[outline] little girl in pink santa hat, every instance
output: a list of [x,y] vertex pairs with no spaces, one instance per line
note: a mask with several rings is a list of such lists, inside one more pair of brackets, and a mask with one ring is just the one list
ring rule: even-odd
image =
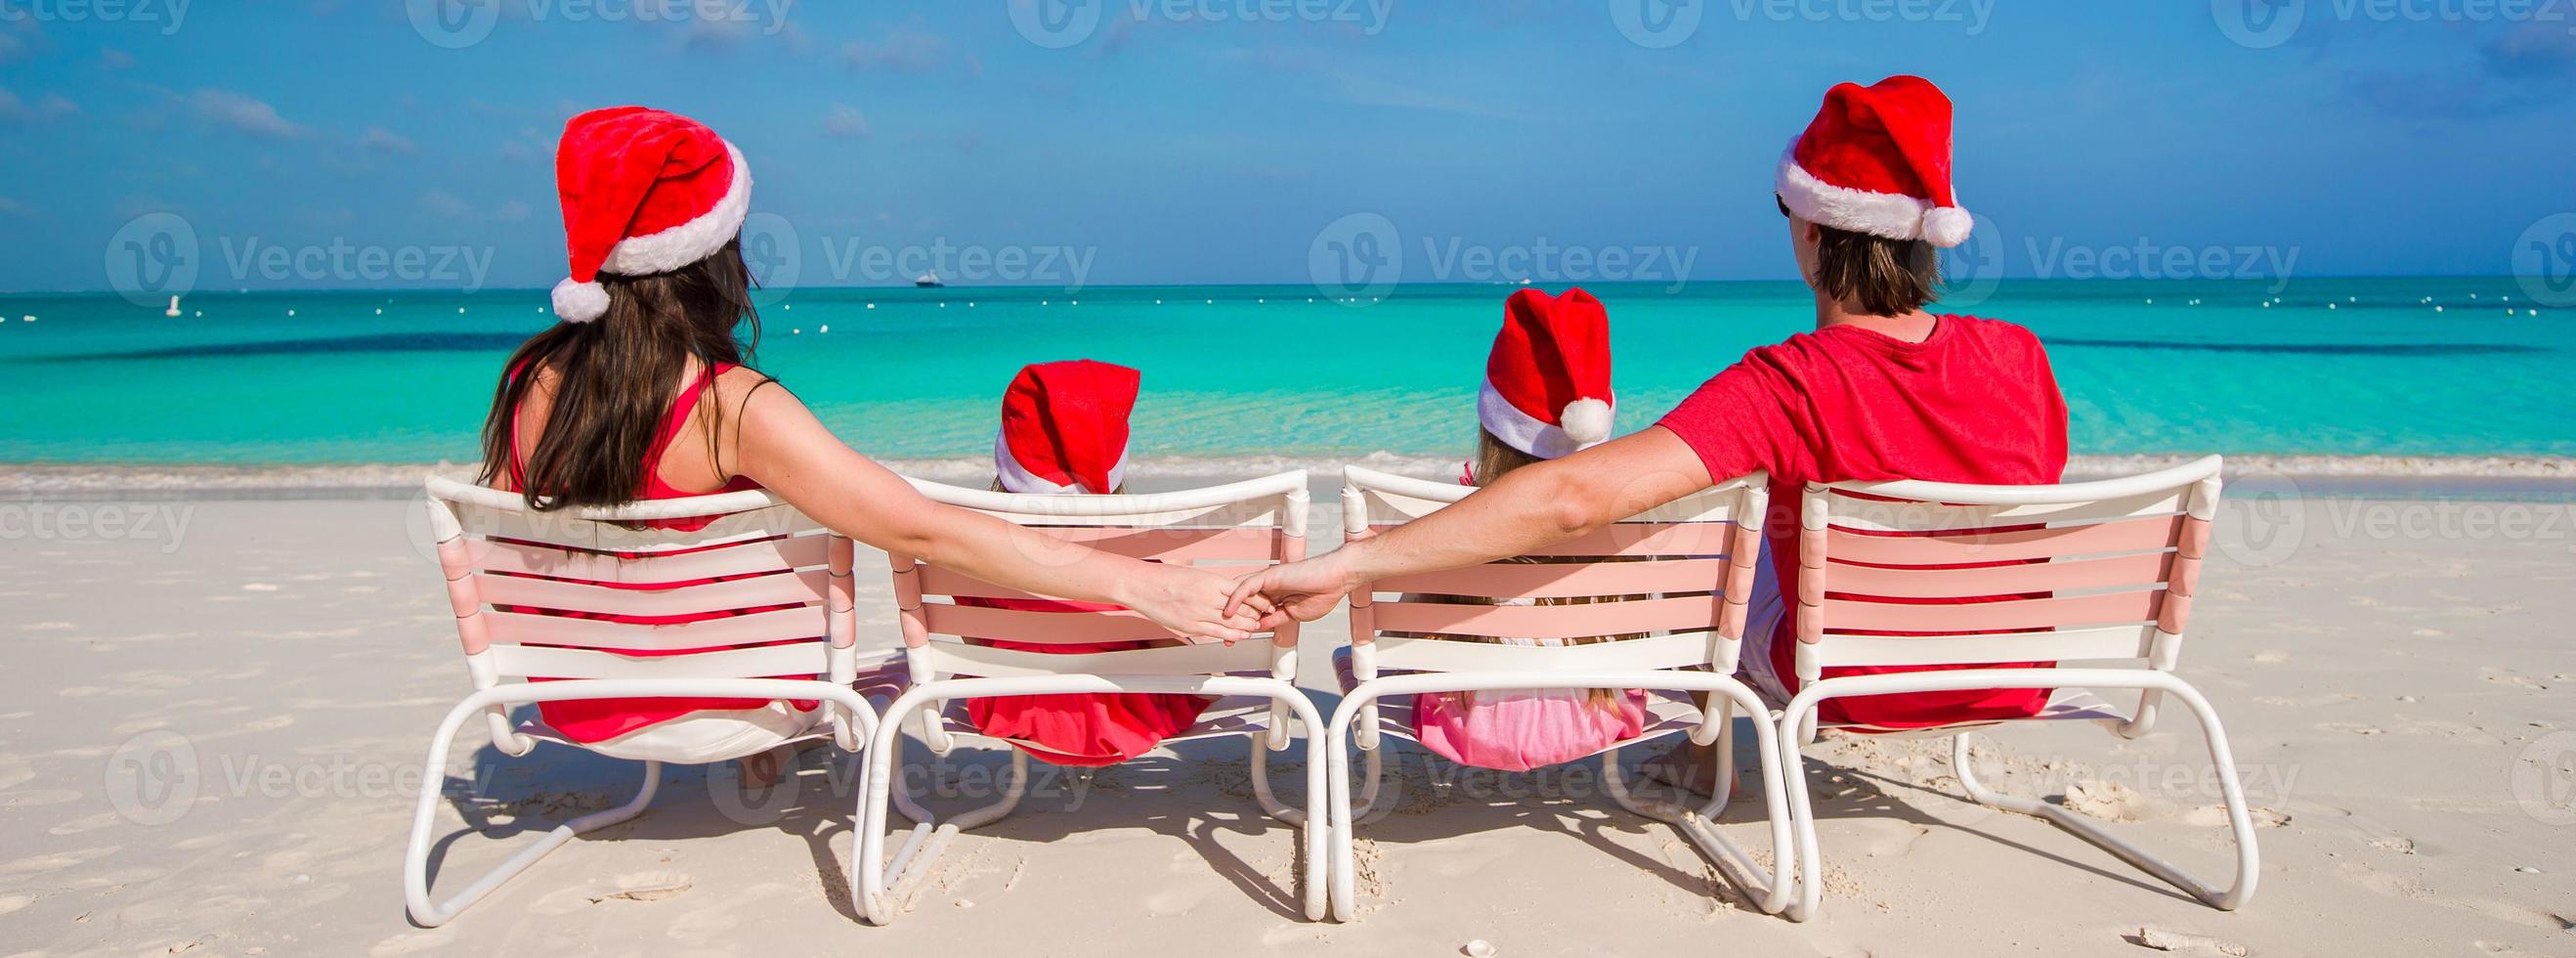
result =
[[[1020,371],[1004,396],[1001,428],[995,444],[996,490],[1027,494],[1115,494],[1122,491],[1128,453],[1129,419],[1139,393],[1140,374],[1133,369],[1089,359],[1029,365]],[[1190,694],[1074,693],[1001,696],[968,700],[969,719],[983,734],[1011,741],[1033,757],[1057,765],[1094,767],[1126,762],[1193,726],[1212,700]],[[1045,653],[1114,652],[1172,642],[1040,643],[975,640],[997,648]],[[958,603],[1027,611],[1109,611],[1116,606],[1061,601],[959,598]]]
[[[1578,288],[1553,298],[1537,289],[1522,289],[1508,299],[1504,324],[1493,344],[1477,406],[1481,428],[1477,458],[1466,466],[1461,483],[1485,485],[1520,467],[1567,455],[1606,440],[1612,431],[1613,411],[1606,312],[1600,302]],[[1435,693],[1416,697],[1417,739],[1429,749],[1461,764],[1518,772],[1585,757],[1641,733],[1646,715],[1646,694],[1639,690],[1557,688]],[[1436,638],[1524,645],[1590,644],[1631,637],[1614,636],[1553,640],[1442,635]],[[1466,603],[1491,600],[1460,597],[1447,600]]]

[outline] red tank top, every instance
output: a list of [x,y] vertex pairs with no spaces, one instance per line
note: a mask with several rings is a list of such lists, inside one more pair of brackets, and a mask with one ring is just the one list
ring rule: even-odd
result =
[[[756,699],[698,698],[580,700],[539,703],[539,714],[546,724],[574,742],[600,742],[701,710],[744,710],[761,708],[769,703]],[[703,397],[711,393],[717,378],[737,365],[717,364],[710,367],[676,398],[644,463],[638,500],[662,500],[712,494],[677,489],[658,475],[659,462]],[[508,607],[503,610],[638,624],[674,624],[775,610],[793,606],[766,606],[745,609],[666,616],[627,616],[560,610]],[[717,517],[709,516],[648,521],[642,526],[687,531],[702,529]],[[662,584],[590,583],[610,588],[659,590],[726,580],[704,579]],[[508,477],[513,489],[525,488],[514,423]],[[753,479],[736,476],[718,492],[746,491],[761,488]],[[710,651],[714,649],[627,651],[618,654],[642,657]],[[812,710],[815,702],[801,701],[791,703],[800,710]]]

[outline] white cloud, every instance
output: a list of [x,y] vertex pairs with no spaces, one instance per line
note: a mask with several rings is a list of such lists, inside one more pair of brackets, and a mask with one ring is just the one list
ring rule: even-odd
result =
[[122,50],[113,48],[102,48],[99,66],[105,70],[121,70],[136,66],[137,60],[133,55]]
[[30,217],[34,216],[34,210],[13,198],[0,196],[0,215]]
[[881,67],[906,72],[926,72],[944,63],[947,43],[944,37],[918,28],[920,21],[918,17],[905,25],[895,28],[877,42],[853,41],[842,49],[843,59],[853,66],[864,69]]
[[824,133],[838,137],[865,138],[871,134],[871,129],[864,115],[858,110],[845,104],[836,104],[824,123]]
[[203,87],[186,99],[200,120],[259,136],[283,139],[303,137],[310,132],[308,128],[284,118],[268,103],[236,92]]
[[360,137],[358,142],[361,147],[381,153],[404,155],[416,154],[419,150],[418,145],[411,140],[381,127],[370,126]]
[[30,104],[13,91],[0,87],[0,121],[15,122],[46,122],[79,112],[77,105],[57,94],[49,94],[36,102]]

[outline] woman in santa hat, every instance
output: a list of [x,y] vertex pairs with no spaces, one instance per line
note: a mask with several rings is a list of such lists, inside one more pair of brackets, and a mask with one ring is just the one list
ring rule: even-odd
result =
[[[706,127],[685,117],[637,106],[582,113],[568,122],[556,159],[571,274],[552,293],[558,324],[526,341],[507,361],[483,430],[484,483],[521,492],[533,509],[550,510],[766,488],[835,531],[873,545],[1026,591],[1124,606],[1181,635],[1237,640],[1249,638],[1254,615],[1224,615],[1228,580],[1211,573],[1087,550],[1064,562],[1064,544],[1000,519],[931,502],[896,475],[843,443],[785,388],[749,366],[759,330],[738,235],[749,208],[751,180],[743,154]],[[812,703],[668,698],[543,702],[539,714],[555,731],[604,753],[662,757],[677,751],[704,762],[755,755],[812,727]],[[654,523],[675,528],[703,528],[708,518]]]
[[[1480,425],[1477,454],[1459,478],[1466,486],[1496,482],[1514,471],[1597,445],[1609,437],[1614,417],[1606,309],[1585,291],[1573,288],[1554,298],[1537,289],[1521,289],[1507,300],[1505,321],[1492,346],[1477,406]],[[1507,771],[1521,771],[1580,758],[1642,733],[1647,695],[1641,690],[1548,688],[1432,693],[1415,697],[1417,739],[1429,749],[1461,764]],[[1589,644],[1637,637],[1614,636],[1553,640],[1439,635],[1443,639],[1529,645]],[[1408,596],[1414,600],[1472,603],[1493,600],[1467,597]],[[1586,599],[1551,599],[1544,604],[1590,602]]]
[[[1086,359],[1030,365],[1020,371],[1005,394],[995,447],[996,491],[1027,494],[1121,494],[1128,456],[1129,419],[1139,392],[1140,373],[1130,368]],[[1142,754],[1193,726],[1213,699],[1187,694],[1080,693],[979,698],[968,701],[969,719],[983,734],[1010,741],[1032,756],[1055,765],[1095,767],[1119,763]],[[1115,652],[1177,642],[1039,643],[975,640],[1004,649],[1055,654]],[[1111,611],[1114,605],[1046,600],[960,598],[960,604],[1045,612]]]

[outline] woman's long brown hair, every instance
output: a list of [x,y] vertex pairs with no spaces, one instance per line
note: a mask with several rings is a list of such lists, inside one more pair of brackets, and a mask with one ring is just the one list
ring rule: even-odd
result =
[[[543,373],[553,376],[551,403],[542,432],[516,474],[520,490],[532,509],[551,510],[574,506],[614,506],[634,501],[642,490],[647,467],[692,358],[704,366],[751,363],[760,334],[751,295],[754,284],[736,241],[710,256],[672,272],[634,277],[600,275],[610,294],[606,314],[589,323],[560,323],[530,338],[508,358],[483,429],[481,483],[492,486],[512,472],[516,413]],[[721,420],[719,404],[708,403],[707,440],[713,454]]]

